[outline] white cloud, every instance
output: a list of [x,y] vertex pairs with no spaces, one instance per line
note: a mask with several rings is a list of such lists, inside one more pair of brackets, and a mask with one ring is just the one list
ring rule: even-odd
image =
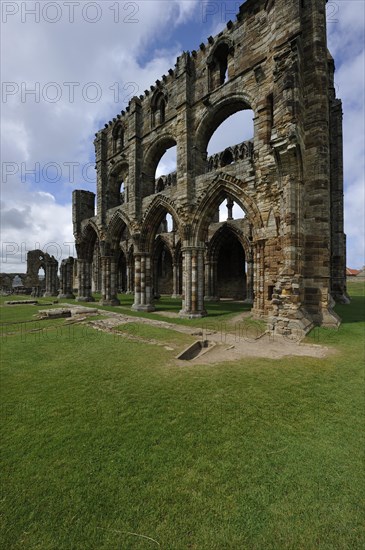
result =
[[365,249],[364,232],[364,153],[365,149],[364,136],[364,106],[365,102],[364,89],[365,58],[364,53],[364,27],[365,7],[364,3],[354,0],[336,2],[337,11],[333,16],[333,21],[328,21],[328,44],[336,65],[335,79],[337,96],[341,98],[343,104],[344,170],[345,210],[345,231],[347,235],[347,266],[354,268],[360,268],[365,264],[364,253]]
[[[23,162],[31,169],[37,161],[43,167],[46,163],[55,162],[62,166],[67,162],[78,162],[82,166],[93,160],[92,140],[97,130],[124,108],[131,95],[139,95],[172,66],[181,49],[173,36],[172,30],[194,18],[199,7],[202,37],[219,32],[238,6],[233,3],[209,3],[219,8],[217,14],[203,21],[200,2],[183,0],[131,2],[131,8],[123,9],[125,4],[107,0],[98,3],[102,11],[102,18],[95,24],[87,22],[82,16],[83,2],[75,9],[75,22],[70,23],[64,2],[59,2],[63,15],[59,23],[47,23],[43,16],[37,24],[30,15],[21,23],[21,13],[9,17],[2,30],[1,47],[3,81],[18,86],[18,92],[2,104],[3,126],[2,162]],[[348,238],[348,265],[359,268],[364,262],[363,211],[364,137],[364,39],[364,3],[353,0],[340,1],[335,23],[329,23],[329,46],[337,64],[336,83],[344,108],[344,127],[346,230]],[[95,191],[95,184],[85,180],[79,168],[73,181],[67,181],[68,171],[64,172],[61,182],[39,184],[21,181],[18,173],[4,182],[1,199],[5,220],[2,241],[19,243],[26,237],[30,249],[33,242],[72,242],[71,205],[71,190],[77,187]],[[209,153],[223,150],[226,146],[251,137],[243,132],[244,125],[238,117],[230,119],[209,145]],[[97,83],[101,91],[101,99],[93,104],[85,95],[93,90],[91,82]],[[153,50],[154,39],[161,36],[168,35],[165,49]],[[25,91],[35,87],[39,85],[39,103]],[[61,89],[61,100],[51,103],[51,94]],[[74,102],[70,101],[69,91],[71,82],[80,84],[74,87]],[[165,174],[172,165],[172,160],[167,159],[162,169]],[[15,265],[9,262],[0,269],[12,271]],[[35,2],[10,2],[19,6]],[[147,58],[143,55],[151,50],[154,54]],[[117,87],[120,97],[113,97]],[[119,15],[114,11],[119,3]],[[226,13],[225,9],[232,10],[232,14]],[[50,85],[54,81],[59,88]]]
[[[3,124],[2,163],[16,163],[13,176],[3,172],[1,197],[2,219],[2,271],[26,271],[26,251],[41,247],[60,259],[76,252],[69,247],[73,243],[71,193],[75,187],[95,190],[95,184],[82,177],[81,168],[93,160],[93,137],[103,123],[113,117],[124,108],[133,95],[139,95],[172,66],[180,52],[180,45],[156,52],[152,59],[141,66],[140,59],[154,38],[184,22],[193,15],[198,0],[186,2],[180,0],[141,2],[120,3],[107,1],[97,3],[103,15],[95,25],[87,21],[82,11],[87,3],[81,2],[75,7],[74,21],[70,23],[68,3],[59,2],[61,17],[57,23],[51,24],[45,19],[56,16],[52,9],[43,14],[43,3],[21,2],[8,3],[19,8],[18,13],[8,17],[4,25],[1,39],[3,90]],[[44,179],[44,168],[49,162],[57,163],[62,170],[62,179],[52,183],[52,172]],[[40,6],[40,21],[36,23],[33,16],[21,11],[36,6]],[[64,163],[79,162],[73,181],[66,181],[70,170]],[[39,169],[33,177],[25,176],[25,171],[33,170],[39,162]],[[99,101],[90,101],[94,92],[99,92]],[[91,19],[95,14],[90,10],[87,15]],[[39,171],[43,178],[37,182]]]
[[59,262],[64,258],[75,254],[72,232],[72,207],[71,203],[63,205],[57,204],[52,194],[44,192],[35,192],[31,190],[30,186],[19,181],[9,189],[4,189],[2,195],[2,227],[1,272],[13,272],[26,273],[26,255],[28,251],[40,248],[45,252],[55,256]]

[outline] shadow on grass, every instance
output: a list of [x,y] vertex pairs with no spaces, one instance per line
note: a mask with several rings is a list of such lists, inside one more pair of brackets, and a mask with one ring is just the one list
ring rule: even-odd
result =
[[347,305],[338,304],[335,308],[336,313],[340,316],[343,324],[362,322],[365,322],[365,297],[360,295],[350,295],[351,303]]
[[[228,301],[214,302],[208,302],[205,304],[207,311],[209,317],[215,317],[230,314],[238,314],[244,312],[250,311],[252,306],[248,304],[227,300]],[[180,299],[175,299],[165,296],[163,296],[154,302],[155,312],[163,314],[165,312],[169,312],[178,314],[182,307],[182,303]],[[121,307],[130,308],[133,303],[133,296],[127,295],[117,295],[121,302]]]

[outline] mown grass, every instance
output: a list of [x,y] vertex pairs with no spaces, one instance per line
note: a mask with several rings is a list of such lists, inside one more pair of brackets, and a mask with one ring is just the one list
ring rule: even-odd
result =
[[[119,549],[156,548],[173,549],[359,549],[364,547],[364,474],[363,470],[364,416],[364,292],[360,285],[351,285],[352,305],[336,308],[344,320],[339,330],[315,329],[307,340],[334,348],[335,352],[324,359],[297,357],[280,360],[250,359],[217,365],[177,367],[173,359],[176,352],[75,325],[33,334],[6,337],[3,342],[1,383],[2,405],[2,549]],[[20,309],[1,308],[3,323],[9,315],[28,318],[30,306],[14,306]],[[235,314],[222,303],[222,317]],[[149,337],[157,339],[155,326]]]
[[190,335],[178,332],[174,330],[145,324],[136,322],[136,323],[123,324],[115,328],[124,335],[138,338],[160,342],[167,343],[185,345],[192,343],[194,339]]

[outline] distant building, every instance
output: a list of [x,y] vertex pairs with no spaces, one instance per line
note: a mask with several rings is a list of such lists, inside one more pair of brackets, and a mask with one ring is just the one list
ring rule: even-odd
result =
[[360,280],[364,281],[365,279],[365,266],[363,266],[363,267],[358,273],[356,276],[357,281],[358,280]]
[[348,268],[346,268],[346,275],[348,279],[350,279],[356,277],[360,272],[360,270]]

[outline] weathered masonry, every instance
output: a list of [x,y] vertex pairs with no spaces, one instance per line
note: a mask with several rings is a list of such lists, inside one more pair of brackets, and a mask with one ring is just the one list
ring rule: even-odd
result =
[[[345,238],[343,227],[342,110],[334,88],[334,62],[327,49],[325,0],[248,0],[240,9],[235,21],[229,21],[221,32],[191,52],[183,52],[174,66],[141,96],[133,98],[125,109],[96,134],[97,195],[79,190],[73,192],[73,218],[78,258],[76,264],[79,301],[92,300],[92,290],[101,291],[103,304],[118,304],[117,291],[134,293],[134,310],[153,311],[155,297],[164,292],[182,298],[181,316],[197,317],[206,315],[205,301],[227,297],[251,301],[254,315],[267,319],[270,327],[278,333],[305,332],[314,324],[338,325],[339,320],[330,307],[334,300],[347,301],[345,271]],[[210,158],[207,154],[207,144],[217,127],[232,114],[247,108],[254,112],[254,134],[251,141],[235,144]],[[157,178],[156,167],[165,151],[176,144],[177,148],[177,171]],[[239,205],[246,215],[240,220],[231,220],[232,203]],[[219,223],[218,208],[227,199],[228,220]],[[172,228],[166,223],[170,215]]]

